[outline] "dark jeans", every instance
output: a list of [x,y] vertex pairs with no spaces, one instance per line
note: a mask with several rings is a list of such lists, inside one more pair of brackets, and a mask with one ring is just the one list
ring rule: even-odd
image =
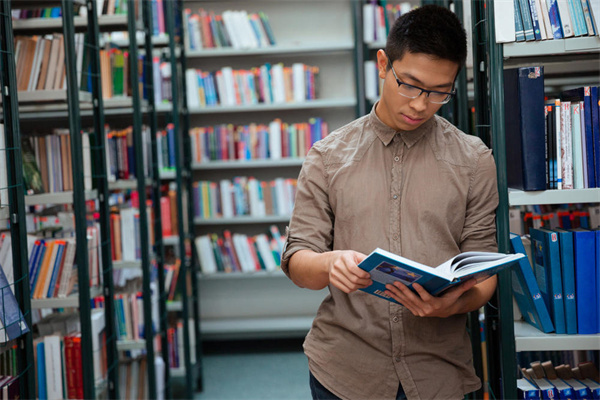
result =
[[[342,400],[327,389],[309,372],[310,376],[310,387],[313,400]],[[397,391],[396,400],[401,400],[407,398],[400,383]]]

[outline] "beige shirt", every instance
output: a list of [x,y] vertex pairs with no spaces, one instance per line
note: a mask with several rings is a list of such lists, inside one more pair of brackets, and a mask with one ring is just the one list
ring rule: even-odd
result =
[[[412,132],[397,132],[380,121],[373,108],[371,113],[337,130],[313,146],[305,161],[299,178],[294,211],[290,223],[282,267],[289,277],[288,260],[298,250],[309,249],[319,253],[334,250],[353,250],[368,254],[378,247],[431,266],[436,266],[464,250],[497,251],[495,235],[495,212],[498,202],[495,164],[491,152],[479,138],[464,134],[443,118],[435,116]],[[402,306],[360,291],[347,294],[329,284],[330,293],[323,301],[304,344],[310,370],[322,384],[339,397],[346,399],[394,399],[400,381],[409,399],[462,399],[464,394],[477,390],[482,385],[473,370],[470,340],[466,330],[466,314],[445,318],[418,318]]]

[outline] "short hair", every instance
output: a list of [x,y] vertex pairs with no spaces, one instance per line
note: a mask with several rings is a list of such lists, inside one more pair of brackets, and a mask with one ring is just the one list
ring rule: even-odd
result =
[[467,48],[466,32],[456,14],[446,8],[435,5],[426,5],[415,9],[399,17],[390,29],[386,44],[385,52],[391,63],[396,60],[401,60],[406,52],[427,54],[439,59],[449,60],[457,63],[461,69],[466,64]]

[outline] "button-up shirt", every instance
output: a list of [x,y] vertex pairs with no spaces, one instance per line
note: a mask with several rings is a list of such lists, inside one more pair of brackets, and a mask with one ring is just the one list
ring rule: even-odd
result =
[[[371,113],[335,131],[313,146],[306,158],[299,177],[294,210],[288,230],[286,246],[282,259],[282,268],[289,277],[288,260],[297,251],[306,249],[321,253],[333,250],[353,250],[368,254],[378,247],[427,265],[436,266],[463,251],[497,251],[495,236],[495,212],[498,202],[495,164],[491,152],[478,137],[466,135],[441,117],[435,116],[413,131],[396,131],[383,123],[376,115],[374,106]],[[394,399],[400,382],[409,399],[462,398],[464,394],[477,390],[482,385],[474,372],[470,340],[466,330],[466,314],[443,318],[415,316],[405,307],[360,291],[347,294],[329,284],[329,294],[322,303],[304,344],[310,370],[321,383],[339,397],[347,399]]]

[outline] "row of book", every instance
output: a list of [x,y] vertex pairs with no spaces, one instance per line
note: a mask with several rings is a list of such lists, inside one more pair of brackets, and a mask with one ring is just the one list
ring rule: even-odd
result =
[[[83,389],[82,360],[91,358],[94,368],[94,382],[98,383],[107,377],[107,365],[105,347],[106,342],[104,309],[93,309],[91,314],[92,342],[93,355],[83,355],[81,347],[81,332],[78,326],[79,318],[77,313],[68,314],[62,313],[53,315],[47,320],[40,322],[38,326],[42,325],[40,337],[34,339],[34,362],[37,376],[36,397],[40,399],[83,399]],[[51,326],[52,330],[49,334],[43,325]]]
[[[142,399],[149,398],[149,384],[147,372],[147,366],[148,360],[145,356],[130,360],[124,360],[119,363],[119,400]],[[164,382],[165,366],[162,357],[156,353],[154,362],[155,366],[155,381],[158,398],[164,398]]]
[[195,364],[196,360],[196,354],[195,350],[196,346],[196,337],[194,329],[194,324],[193,320],[189,320],[188,326],[190,331],[189,337],[190,339],[190,349],[184,347],[184,325],[183,320],[178,320],[167,329],[167,339],[169,351],[169,357],[168,364],[170,368],[185,368],[184,358],[186,353],[190,353],[191,364]]
[[[136,179],[136,167],[133,129],[131,126],[124,129],[112,129],[107,125],[105,125],[105,139],[107,174],[107,181],[114,182],[118,180]],[[150,127],[143,125],[141,130],[142,146],[142,153],[145,176],[152,176],[152,148]]]
[[585,36],[595,36],[599,34],[600,16],[600,5],[595,0],[516,0],[512,2],[508,1],[494,3],[496,27],[496,41],[499,43],[548,40]]
[[518,399],[600,399],[600,387],[597,366],[590,362],[581,363],[577,367],[571,368],[571,366],[566,364],[562,364],[555,367],[550,361],[541,362],[537,361],[530,364],[530,368],[521,368],[522,376],[517,382]]
[[219,70],[210,72],[194,69],[187,69],[186,74],[187,95],[188,107],[194,108],[221,105],[226,106],[233,106],[263,104],[297,103],[317,99],[317,90],[315,82],[318,78],[320,68],[300,63],[295,63],[291,66],[286,66],[282,63],[273,64],[267,63],[263,65],[246,70],[241,69],[235,70],[230,67],[224,67]]
[[559,99],[544,100],[544,67],[522,67],[504,70],[505,117],[507,153],[507,178],[509,187],[525,190],[600,188],[600,106],[598,102],[598,86],[587,86],[562,92]]
[[527,207],[524,211],[519,208],[511,208],[509,211],[509,220],[510,232],[521,235],[528,234],[532,228],[542,228],[553,229],[557,228],[568,229],[580,228],[589,229],[600,229],[600,205],[590,205],[579,209],[567,209],[563,208],[555,209],[543,209],[539,207]]
[[200,8],[197,14],[192,13],[192,9],[185,9],[183,23],[187,38],[189,50],[199,50],[213,48],[231,47],[237,49],[245,49],[274,46],[276,41],[267,16],[264,12],[250,13],[244,10],[228,10],[220,14]]
[[270,226],[269,235],[263,233],[254,236],[238,233],[232,233],[228,230],[224,231],[222,237],[215,234],[209,234],[196,237],[195,245],[200,258],[201,269],[204,274],[225,273],[248,273],[265,270],[270,272],[280,268],[280,260],[284,245],[284,240],[276,226]]
[[[17,77],[17,87],[19,91],[54,90],[62,90],[66,88],[65,46],[63,35],[56,33],[51,35],[39,36],[15,36],[15,54]],[[81,33],[75,33],[75,42],[76,64],[78,81],[80,83],[83,69],[85,46],[85,35]]]
[[511,233],[511,245],[514,252],[529,255],[521,260],[512,270],[513,278],[513,293],[524,320],[545,333],[554,332],[558,334],[593,334],[600,333],[600,319],[598,315],[600,298],[600,230],[591,231],[579,228],[571,230],[531,229],[531,235],[522,237]]
[[377,0],[367,0],[367,4],[363,4],[363,39],[364,43],[368,43],[385,42],[389,30],[397,18],[413,9],[413,7],[410,2],[403,2],[397,5],[387,4],[377,4]]
[[[117,208],[112,210],[110,216],[111,255],[113,261],[133,261],[141,259],[140,213],[138,208],[130,207],[125,208]],[[153,246],[154,242],[153,210],[151,205],[147,205],[148,235],[148,243]]]
[[[145,327],[143,301],[143,295],[140,291],[135,293],[117,294],[114,297],[115,305],[117,340],[140,340],[145,338]],[[158,294],[155,281],[151,283],[152,297],[152,307],[153,331],[156,332],[157,325],[159,320],[158,315]]]
[[168,123],[165,129],[157,131],[156,135],[157,147],[157,158],[159,170],[166,172],[174,172],[176,168],[176,158],[175,135],[174,124]]
[[162,237],[174,236],[178,235],[177,200],[177,187],[176,183],[172,182],[168,185],[168,189],[165,193],[163,189],[163,194],[160,199],[160,205],[161,215],[160,215],[162,226]]
[[302,123],[284,123],[278,118],[267,124],[257,124],[241,125],[225,124],[192,128],[189,133],[192,147],[192,160],[196,163],[204,163],[213,161],[270,159],[275,160],[283,158],[298,158],[306,156],[313,144],[327,136],[329,131],[327,122],[318,117]]
[[232,218],[238,216],[244,216],[263,217],[269,215],[291,216],[296,192],[297,180],[289,178],[279,178],[269,181],[260,181],[253,177],[234,177],[233,180],[225,179],[218,182],[210,181],[198,181],[193,183],[192,196],[194,203],[194,217],[202,219],[225,218]]

